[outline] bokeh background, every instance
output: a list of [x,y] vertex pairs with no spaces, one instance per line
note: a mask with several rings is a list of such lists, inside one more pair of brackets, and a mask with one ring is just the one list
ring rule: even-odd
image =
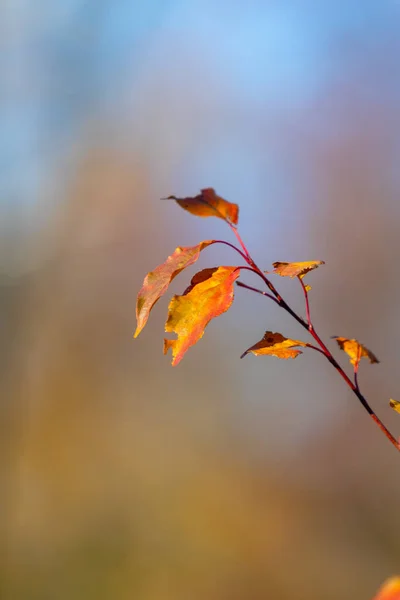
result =
[[[313,317],[322,335],[357,337],[380,357],[380,365],[361,365],[361,386],[377,413],[398,434],[400,419],[388,406],[389,397],[399,398],[400,130],[400,3],[396,0],[120,0],[4,0],[0,6],[0,212],[0,393],[0,596],[6,600],[138,599],[147,600],[370,599],[385,578],[400,571],[400,457],[370,420],[333,369],[316,354],[304,354],[295,361],[249,357],[240,362],[239,355],[269,328],[297,338],[305,335],[289,317],[262,297],[238,288],[231,312],[210,324],[203,339],[175,370],[161,351],[167,300],[159,301],[143,334],[133,342],[135,298],[146,272],[165,260],[177,245],[192,245],[203,239],[232,237],[222,221],[197,219],[159,197],[193,195],[208,185],[240,207],[240,231],[260,265],[267,270],[274,260],[324,259],[327,265],[309,276]],[[226,248],[212,247],[201,255],[200,267],[230,264],[236,259]],[[297,283],[278,279],[277,286],[299,311],[303,308]],[[171,293],[182,293],[195,269],[175,279]],[[347,362],[330,340],[335,356]]]

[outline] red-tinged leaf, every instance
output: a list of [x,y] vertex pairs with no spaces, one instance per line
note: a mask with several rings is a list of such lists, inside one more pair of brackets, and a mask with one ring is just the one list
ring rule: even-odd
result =
[[239,208],[237,204],[231,203],[216,194],[214,188],[205,188],[207,189],[202,189],[200,194],[194,197],[178,198],[175,196],[170,196],[165,199],[173,199],[184,209],[197,216],[204,217],[218,217],[233,225],[237,226],[238,220]]
[[182,270],[195,263],[198,259],[201,251],[215,241],[212,240],[206,240],[193,247],[177,247],[173,254],[169,256],[167,260],[146,275],[141,289],[138,294],[136,308],[137,327],[134,335],[135,339],[146,325],[150,313],[154,305],[167,290],[171,282]]
[[306,261],[304,262],[294,262],[290,263],[286,262],[274,262],[273,265],[274,269],[273,273],[277,274],[283,277],[292,277],[290,278],[298,277],[302,278],[309,272],[317,268],[321,265],[326,263],[323,261]]
[[377,594],[372,600],[400,600],[400,577],[392,577],[385,582],[379,590]]
[[336,340],[339,346],[350,358],[350,363],[355,366],[359,363],[360,359],[364,357],[369,359],[370,363],[379,363],[379,361],[375,355],[369,350],[355,339],[349,339],[344,337],[336,336],[331,337]]
[[164,355],[171,347],[173,356],[172,365],[176,366],[190,347],[194,345],[203,336],[205,328],[212,319],[218,317],[229,309],[233,301],[234,295],[233,289],[235,280],[239,277],[240,271],[237,267],[229,266],[220,266],[212,275],[194,286],[189,292],[182,296],[174,296],[169,304],[167,321],[165,327],[165,332],[175,332],[178,336],[176,340],[164,339]]
[[262,355],[271,355],[282,359],[295,358],[303,352],[294,348],[299,346],[304,347],[308,346],[308,344],[298,340],[288,339],[281,334],[270,331],[266,331],[262,339],[254,345],[249,348],[242,354],[241,359],[250,352],[257,356]]

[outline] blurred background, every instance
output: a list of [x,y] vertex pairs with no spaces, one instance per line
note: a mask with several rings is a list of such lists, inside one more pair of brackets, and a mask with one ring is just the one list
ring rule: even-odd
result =
[[[370,599],[385,578],[400,571],[400,458],[327,362],[315,354],[305,353],[295,361],[238,356],[270,329],[305,340],[305,334],[286,314],[264,298],[238,288],[231,311],[209,325],[203,338],[174,370],[161,350],[168,298],[159,300],[142,335],[134,341],[136,295],[147,272],[165,260],[177,245],[194,245],[203,239],[222,238],[234,241],[228,228],[218,219],[197,219],[161,198],[170,194],[190,197],[206,186],[240,206],[240,231],[261,268],[269,269],[273,261],[326,260],[326,265],[308,276],[314,323],[350,373],[347,359],[328,336],[357,337],[379,357],[380,365],[361,364],[360,386],[377,412],[396,435],[400,433],[400,418],[388,406],[389,397],[400,399],[399,366],[400,160],[400,3],[396,0],[246,0],[62,0],[3,0],[0,6],[0,317],[1,391],[0,414],[0,596],[6,600],[134,599],[149,600]],[[213,247],[203,252],[198,266],[175,279],[169,294],[182,293],[196,269],[237,261],[228,249]],[[279,279],[275,283],[295,308],[303,311],[302,293],[296,282]]]

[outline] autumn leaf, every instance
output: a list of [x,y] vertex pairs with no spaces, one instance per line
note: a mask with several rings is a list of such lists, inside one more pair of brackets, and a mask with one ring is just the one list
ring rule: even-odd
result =
[[205,281],[211,277],[214,272],[219,268],[217,267],[213,267],[215,268],[206,268],[201,271],[197,273],[192,277],[190,285],[185,290],[182,295],[186,295],[187,294],[197,285]]
[[[164,339],[164,355],[171,347],[173,356],[172,365],[176,366],[181,360],[188,349],[200,340],[204,333],[205,328],[212,319],[221,315],[229,309],[233,301],[234,296],[233,285],[241,272],[237,267],[229,266],[220,266],[209,276],[204,280],[194,285],[185,295],[173,297],[168,308],[168,317],[165,327],[165,332],[174,332],[179,336],[175,340]],[[200,280],[202,275],[198,274]]]
[[214,240],[206,240],[195,246],[189,247],[177,247],[173,254],[168,257],[166,261],[147,274],[137,297],[136,311],[137,327],[134,335],[135,339],[146,325],[150,313],[154,305],[158,300],[167,290],[170,283],[182,270],[195,263],[198,259],[201,251],[205,248],[214,243]]
[[393,399],[390,399],[389,404],[392,409],[399,413],[400,413],[400,402]]
[[270,331],[266,331],[262,339],[254,345],[247,349],[241,356],[241,359],[250,352],[257,356],[262,355],[272,355],[282,359],[295,358],[302,353],[301,351],[293,348],[297,346],[307,347],[308,344],[298,340],[293,340],[285,337],[279,333],[274,333]]
[[369,350],[355,339],[348,339],[344,337],[336,336],[331,337],[336,340],[340,348],[345,351],[350,358],[350,363],[355,366],[359,363],[360,359],[364,357],[368,358],[371,364],[375,363],[379,363],[379,361],[375,355]]
[[373,600],[400,600],[400,577],[392,577],[386,581],[379,590],[377,594]]
[[273,273],[279,275],[283,277],[292,277],[290,278],[298,277],[302,278],[309,272],[317,268],[321,265],[326,263],[323,261],[307,261],[305,262],[294,262],[290,263],[286,262],[274,262],[273,265],[274,269]]
[[231,203],[216,194],[214,188],[206,188],[201,190],[200,194],[194,197],[178,198],[174,196],[170,196],[165,199],[173,199],[184,209],[197,216],[204,217],[210,217],[212,216],[220,218],[231,224],[236,226],[238,223],[239,208],[237,204]]

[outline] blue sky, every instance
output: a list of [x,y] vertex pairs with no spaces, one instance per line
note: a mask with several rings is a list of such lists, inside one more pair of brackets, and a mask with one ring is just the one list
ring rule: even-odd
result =
[[[3,89],[0,98],[0,162],[2,203],[25,206],[37,200],[46,181],[51,180],[57,160],[70,151],[79,132],[92,117],[119,105],[127,87],[135,93],[135,80],[143,62],[151,66],[152,52],[160,62],[159,45],[179,42],[180,48],[197,46],[214,70],[229,87],[233,103],[239,103],[245,119],[246,110],[261,112],[265,104],[291,116],[312,102],[319,89],[346,67],[346,56],[359,52],[374,52],[400,34],[400,3],[395,0],[344,0],[335,2],[297,1],[256,1],[157,0],[112,2],[108,0],[65,0],[58,2],[20,0],[1,4]],[[166,62],[163,69],[174,72],[180,69],[180,57],[175,55],[173,64]],[[390,81],[398,94],[400,75]],[[215,150],[230,144],[230,139],[221,139]],[[231,147],[229,163],[234,160]]]

